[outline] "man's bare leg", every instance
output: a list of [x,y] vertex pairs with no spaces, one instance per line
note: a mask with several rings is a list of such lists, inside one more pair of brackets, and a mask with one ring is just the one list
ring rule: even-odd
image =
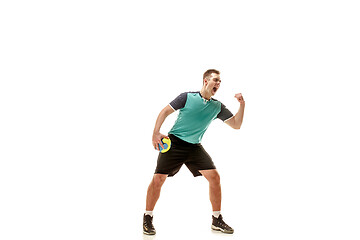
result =
[[152,216],[152,212],[158,199],[159,199],[160,195],[161,188],[167,177],[167,175],[165,174],[154,174],[153,178],[149,186],[147,191],[146,204],[146,213],[144,214],[143,225],[143,233],[148,235],[152,235],[156,234],[156,231],[154,227],[152,222],[153,218]]
[[213,211],[221,211],[221,190],[220,177],[216,169],[212,169],[210,170],[201,170],[200,173],[208,180],[209,184],[209,189],[210,203],[211,201]]
[[149,186],[147,191],[146,204],[146,211],[153,211],[154,208],[156,203],[160,196],[161,188],[167,177],[167,175],[165,174],[154,174],[153,178]]
[[209,189],[210,201],[212,205],[213,211],[213,220],[211,228],[214,230],[232,234],[234,230],[224,222],[221,213],[220,214],[221,208],[221,192],[220,177],[216,169],[211,169],[213,170],[201,170],[200,173],[208,180],[209,184]]

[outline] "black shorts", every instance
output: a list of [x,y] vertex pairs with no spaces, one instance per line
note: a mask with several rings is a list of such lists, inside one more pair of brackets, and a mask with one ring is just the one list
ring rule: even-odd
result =
[[205,150],[200,143],[196,144],[189,143],[169,133],[169,137],[171,141],[171,146],[170,150],[164,153],[159,153],[155,173],[160,174],[166,174],[170,177],[174,176],[180,169],[184,163],[194,176],[194,177],[203,175],[198,170],[203,170],[216,169],[216,168],[210,156]]

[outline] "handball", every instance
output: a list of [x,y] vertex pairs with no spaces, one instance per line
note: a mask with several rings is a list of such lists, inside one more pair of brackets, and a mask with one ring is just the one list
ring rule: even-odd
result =
[[163,144],[164,148],[163,149],[159,143],[159,150],[161,153],[165,153],[166,152],[170,149],[171,145],[171,140],[168,138],[162,138],[162,140],[161,140]]

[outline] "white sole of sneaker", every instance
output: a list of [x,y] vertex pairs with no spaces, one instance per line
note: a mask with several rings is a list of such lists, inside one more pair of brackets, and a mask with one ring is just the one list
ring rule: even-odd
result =
[[157,233],[150,233],[143,231],[143,234],[148,235],[155,235]]
[[234,232],[232,231],[227,231],[218,227],[217,227],[213,225],[211,225],[211,229],[216,231],[220,231],[224,233],[232,234]]

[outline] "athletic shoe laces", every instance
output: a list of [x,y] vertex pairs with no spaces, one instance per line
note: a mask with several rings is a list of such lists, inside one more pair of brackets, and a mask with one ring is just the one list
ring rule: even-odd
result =
[[144,224],[146,228],[150,229],[154,229],[152,222],[152,217],[149,215],[145,215],[145,219]]
[[223,221],[222,215],[220,215],[217,219],[217,225],[218,225],[224,229],[233,229]]

